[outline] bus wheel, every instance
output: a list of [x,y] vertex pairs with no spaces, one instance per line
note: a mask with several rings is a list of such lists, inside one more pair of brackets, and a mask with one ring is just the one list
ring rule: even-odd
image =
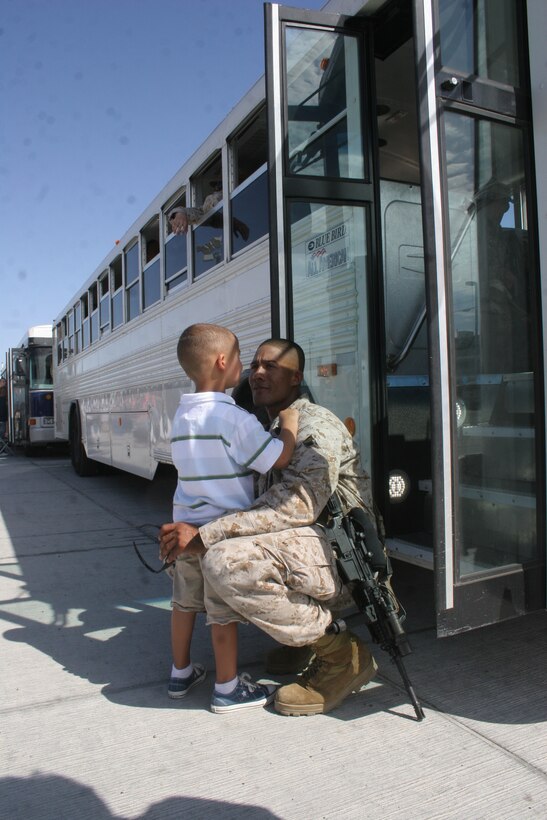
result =
[[73,408],[71,412],[70,421],[70,429],[69,438],[71,463],[78,476],[85,477],[98,474],[98,463],[88,458],[83,445],[81,431],[81,422],[78,408]]

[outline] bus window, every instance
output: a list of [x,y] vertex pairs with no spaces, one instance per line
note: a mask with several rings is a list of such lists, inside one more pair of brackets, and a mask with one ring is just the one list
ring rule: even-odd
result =
[[[346,88],[346,77],[356,77],[360,58],[358,52],[358,39],[350,35],[341,35],[335,32],[286,26],[286,48],[292,59],[287,79],[288,125],[288,165],[292,174],[325,177],[363,179],[365,173],[361,140],[361,118],[359,97]],[[303,53],[313,57],[302,61],[296,56]]]
[[36,347],[31,350],[29,360],[29,388],[34,389],[40,388],[46,389],[52,386],[51,362],[52,356],[50,347]]
[[105,271],[99,280],[99,322],[101,335],[109,331],[110,317],[109,290],[109,280],[108,271]]
[[138,242],[136,242],[125,250],[124,256],[125,262],[125,277],[126,299],[126,321],[130,321],[134,318],[139,315],[140,309],[139,282],[139,265]]
[[178,196],[167,204],[164,210],[164,238],[165,282],[166,290],[169,291],[187,279],[187,234],[174,234],[167,215],[174,208],[186,208],[186,194],[184,192]]
[[161,299],[160,266],[159,219],[157,216],[146,225],[141,232],[142,263],[143,267],[143,310]]
[[159,217],[155,216],[141,231],[142,241],[142,263],[143,269],[155,259],[160,254],[159,233]]
[[62,321],[63,327],[63,359],[67,359],[69,355],[69,348],[68,329],[67,331],[68,325],[68,318],[69,317],[65,316]]
[[90,343],[97,341],[99,337],[99,324],[98,301],[98,291],[97,284],[95,281],[89,290],[90,320]]
[[266,167],[267,157],[267,136],[266,113],[264,107],[254,119],[232,137],[230,141],[231,175],[231,186],[232,252],[235,253],[268,233],[269,229],[268,193]]
[[110,268],[111,290],[111,324],[113,330],[123,323],[123,287],[122,264],[122,258],[121,255],[112,261]]
[[220,152],[211,163],[201,172],[191,180],[197,203],[206,211],[205,218],[193,229],[194,253],[194,276],[197,277],[224,260],[222,185],[222,165]]
[[62,324],[59,322],[56,326],[57,353],[57,363],[58,365],[62,363]]
[[72,309],[67,313],[67,321],[68,343],[68,355],[71,356],[74,354],[74,313]]
[[81,303],[79,302],[74,305],[73,311],[74,313],[74,324],[75,328],[74,343],[74,351],[76,355],[81,349]]
[[89,311],[88,294],[86,293],[81,298],[82,324],[82,349],[86,349],[90,343]]
[[192,185],[195,196],[195,202],[199,205],[204,205],[208,197],[222,191],[222,164],[220,152],[210,161],[206,167],[192,178]]
[[143,273],[143,309],[147,308],[151,305],[158,302],[161,298],[160,271],[160,260],[158,256],[153,263],[147,267]]

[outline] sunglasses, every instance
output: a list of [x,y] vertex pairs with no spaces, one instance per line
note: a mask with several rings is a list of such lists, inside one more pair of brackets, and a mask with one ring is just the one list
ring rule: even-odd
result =
[[[132,542],[135,552],[140,561],[146,568],[148,570],[153,573],[160,573],[172,566],[172,563],[163,562],[159,568],[151,566],[145,559],[134,541]],[[144,535],[150,540],[157,545],[158,539],[156,533],[160,530],[160,525],[150,524],[144,524],[137,528],[142,530]]]

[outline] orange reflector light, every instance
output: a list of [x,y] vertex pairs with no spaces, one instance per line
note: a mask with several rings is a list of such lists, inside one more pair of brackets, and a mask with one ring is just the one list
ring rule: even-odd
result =
[[328,364],[318,365],[317,370],[317,375],[320,377],[324,377],[333,376],[337,375],[337,363],[330,363]]

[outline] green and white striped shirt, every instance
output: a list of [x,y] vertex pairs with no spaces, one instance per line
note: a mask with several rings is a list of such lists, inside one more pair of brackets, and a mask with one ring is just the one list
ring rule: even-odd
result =
[[246,509],[254,500],[254,487],[253,472],[267,473],[281,455],[283,444],[264,429],[256,417],[236,405],[233,399],[221,392],[202,392],[182,395],[172,426],[171,447],[173,461],[178,473],[178,480],[173,502],[173,520],[200,525],[230,511]]

